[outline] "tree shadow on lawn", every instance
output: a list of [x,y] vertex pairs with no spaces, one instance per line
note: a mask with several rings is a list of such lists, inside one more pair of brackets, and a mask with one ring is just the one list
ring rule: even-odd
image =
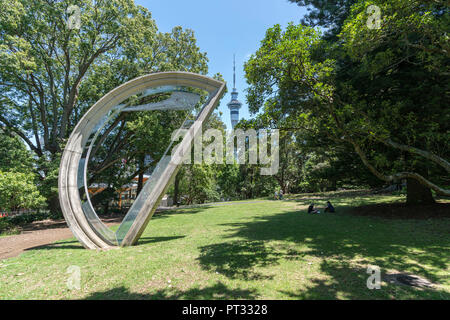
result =
[[233,241],[233,242],[214,244],[201,247],[201,253],[198,259],[202,267],[206,270],[222,274],[232,279],[241,279],[249,281],[254,280],[264,280],[273,279],[274,276],[264,275],[251,270],[255,267],[263,267],[277,264],[281,258],[289,258],[285,252],[277,252],[266,247],[263,241]]
[[125,287],[119,287],[109,290],[101,292],[96,292],[85,298],[87,300],[116,300],[120,299],[133,300],[193,300],[224,299],[253,299],[257,296],[255,290],[251,289],[231,289],[219,281],[218,283],[204,288],[193,288],[186,290],[181,290],[176,288],[160,289],[152,293],[137,293],[131,292]]
[[305,193],[297,195],[286,195],[285,198],[286,201],[302,201],[321,200],[346,199],[353,198],[370,197],[381,196],[392,195],[392,193],[375,193],[371,190],[343,190],[339,191],[320,192],[310,193]]
[[[305,256],[313,256],[321,259],[320,274],[328,279],[312,279],[311,287],[304,292],[282,292],[294,298],[310,298],[333,299],[343,297],[355,299],[368,298],[394,298],[399,296],[422,297],[450,296],[448,292],[433,290],[418,292],[411,288],[399,288],[389,284],[384,290],[370,290],[365,286],[369,275],[366,268],[370,265],[380,266],[383,275],[385,270],[394,270],[411,273],[424,277],[437,284],[441,284],[448,280],[442,275],[448,267],[448,255],[450,248],[450,240],[442,225],[435,231],[432,225],[421,224],[417,221],[395,221],[364,217],[356,217],[345,214],[331,214],[311,215],[299,211],[295,212],[285,212],[258,218],[250,222],[224,224],[230,227],[228,238],[239,238],[243,241],[232,241],[203,246],[198,261],[205,270],[220,272],[230,278],[239,278],[247,280],[264,279],[264,275],[255,273],[252,268],[276,265],[285,260],[301,260]],[[302,251],[295,249],[305,245],[307,249]],[[307,267],[305,263],[298,263],[300,268]],[[439,220],[448,226],[450,222]]]
[[375,205],[379,203],[381,199],[374,196],[365,196],[353,198],[343,197],[331,198],[324,196],[316,198],[309,198],[290,200],[286,200],[290,202],[295,202],[307,208],[310,204],[314,203],[315,209],[318,209],[323,213],[326,206],[326,201],[331,201],[332,205],[338,209],[335,210],[339,210],[344,207],[357,207],[361,205]]
[[294,291],[281,290],[280,292],[292,299],[324,300],[339,299],[363,300],[382,299],[408,300],[425,299],[450,299],[450,293],[438,287],[431,289],[413,288],[405,285],[393,284],[389,284],[386,274],[382,274],[382,281],[380,289],[368,289],[367,282],[369,275],[366,268],[352,266],[348,262],[340,260],[326,260],[321,263],[320,268],[321,273],[329,276],[329,279],[316,278],[311,280],[306,289]]

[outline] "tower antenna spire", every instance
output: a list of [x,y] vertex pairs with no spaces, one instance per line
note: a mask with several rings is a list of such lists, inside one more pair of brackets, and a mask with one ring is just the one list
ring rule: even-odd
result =
[[236,69],[235,64],[236,66],[235,61],[235,55],[234,53],[233,68],[233,87],[235,90],[236,86]]
[[231,93],[231,100],[227,105],[230,110],[230,115],[232,127],[234,130],[235,125],[239,122],[239,109],[241,108],[242,104],[238,99],[238,93],[236,87],[236,61],[235,57],[236,55],[234,53],[233,58],[233,90]]

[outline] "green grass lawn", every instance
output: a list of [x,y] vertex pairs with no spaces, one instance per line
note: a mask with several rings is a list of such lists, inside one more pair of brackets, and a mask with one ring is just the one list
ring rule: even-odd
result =
[[[264,201],[178,210],[157,215],[152,219],[138,246],[101,252],[84,250],[74,238],[38,249],[30,250],[18,257],[0,261],[0,298],[5,299],[425,299],[450,299],[449,257],[450,253],[450,219],[416,220],[385,219],[350,215],[347,210],[354,205],[403,200],[400,196],[337,196],[332,200],[339,212],[335,214],[308,215],[305,211],[311,200],[306,196],[298,196],[285,201]],[[368,265],[380,266],[382,273],[406,272],[421,276],[439,285],[434,289],[417,289],[405,286],[383,283],[380,290],[369,290],[366,285]],[[72,265],[81,267],[81,290],[69,290],[66,284],[68,277],[67,268]]]

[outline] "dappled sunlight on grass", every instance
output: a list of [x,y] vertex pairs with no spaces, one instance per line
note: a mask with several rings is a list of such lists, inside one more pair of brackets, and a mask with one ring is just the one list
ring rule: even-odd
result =
[[386,202],[401,202],[406,200],[404,196],[373,196],[347,197],[330,197],[324,196],[316,198],[307,197],[305,198],[294,198],[287,201],[295,202],[300,206],[308,206],[312,203],[314,203],[316,207],[322,207],[322,208],[326,206],[326,201],[331,201],[334,206],[339,207],[354,207],[362,205],[376,204]]
[[[236,203],[224,206],[189,208],[158,213],[152,219],[137,246],[101,252],[85,250],[73,239],[31,250],[16,258],[5,260],[0,263],[0,297],[18,299],[42,298],[95,299],[287,299],[363,299],[450,298],[449,265],[450,240],[448,236],[450,229],[450,219],[428,220],[389,220],[348,214],[347,210],[354,205],[403,200],[396,196],[352,196],[347,198],[341,194],[332,201],[338,213],[313,215],[307,214],[304,206],[309,205],[309,198],[284,201],[262,200],[257,203]],[[383,282],[382,290],[369,290],[366,286],[368,265],[378,265],[383,272],[407,272],[425,277],[437,285],[435,289],[422,290]],[[71,265],[80,266],[82,273],[82,289],[73,291],[66,289],[67,269]],[[328,201],[328,194],[322,199]]]

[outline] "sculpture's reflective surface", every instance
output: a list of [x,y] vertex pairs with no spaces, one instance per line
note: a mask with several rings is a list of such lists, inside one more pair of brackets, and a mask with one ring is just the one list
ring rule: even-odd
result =
[[[184,154],[190,153],[192,141],[196,135],[201,133],[201,126],[209,117],[218,104],[225,90],[225,84],[210,78],[196,74],[180,72],[168,72],[148,75],[133,80],[113,90],[96,103],[81,119],[69,139],[62,158],[59,179],[59,189],[61,206],[68,225],[76,237],[86,248],[93,249],[132,245],[136,243],[151,218],[161,199],[178,170]],[[180,129],[187,129],[187,133],[182,136],[181,142],[175,144],[169,141],[166,151],[160,157],[151,160],[158,161],[150,173],[147,181],[134,201],[116,232],[108,228],[100,219],[91,200],[92,194],[92,186],[95,181],[95,162],[102,157],[101,153],[102,147],[107,141],[108,133],[120,130],[115,127],[124,116],[137,112],[150,113],[158,113],[160,119],[170,119],[170,125]]]

